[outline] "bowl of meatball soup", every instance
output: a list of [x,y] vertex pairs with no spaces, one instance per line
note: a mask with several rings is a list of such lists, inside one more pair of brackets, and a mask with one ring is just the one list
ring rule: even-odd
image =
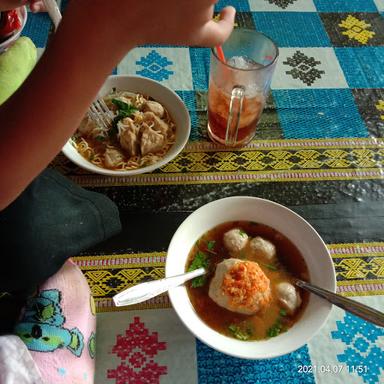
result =
[[237,357],[249,359],[263,359],[276,357],[292,352],[307,343],[325,323],[331,310],[331,304],[295,286],[295,279],[299,278],[334,292],[336,288],[335,273],[331,257],[325,244],[317,232],[308,222],[288,208],[274,202],[256,197],[238,196],[217,200],[202,206],[185,219],[174,234],[169,246],[166,263],[166,277],[174,276],[203,267],[205,274],[169,291],[170,300],[177,314],[188,329],[200,340],[218,351]]

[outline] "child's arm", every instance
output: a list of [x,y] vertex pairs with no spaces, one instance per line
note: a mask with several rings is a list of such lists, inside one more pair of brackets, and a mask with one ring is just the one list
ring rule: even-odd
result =
[[210,46],[222,43],[229,35],[233,26],[235,10],[230,6],[222,12],[222,19],[218,24],[212,21],[214,0],[171,0],[155,1],[143,0],[139,1],[123,0],[78,0],[70,2],[61,25],[42,58],[24,84],[0,109],[0,210],[11,203],[24,189],[49,163],[55,157],[67,140],[72,135],[107,76],[128,51],[138,45],[148,43],[189,44]]

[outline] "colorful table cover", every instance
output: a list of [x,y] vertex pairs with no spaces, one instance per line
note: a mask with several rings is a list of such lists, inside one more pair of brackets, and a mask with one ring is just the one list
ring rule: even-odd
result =
[[[237,10],[236,26],[259,30],[274,39],[279,47],[280,55],[273,81],[271,94],[254,140],[244,148],[224,150],[207,140],[206,96],[209,71],[209,49],[166,46],[142,46],[131,51],[115,69],[115,73],[141,75],[157,80],[177,91],[188,107],[192,121],[190,141],[183,152],[173,161],[153,173],[126,178],[113,178],[87,173],[59,155],[52,165],[84,187],[107,194],[119,205],[124,228],[122,234],[75,258],[92,288],[98,312],[96,383],[270,383],[283,381],[289,383],[384,383],[384,330],[335,308],[325,326],[307,345],[286,356],[262,361],[251,361],[229,357],[212,349],[194,338],[182,324],[171,307],[167,295],[162,295],[145,303],[118,311],[112,304],[111,297],[127,286],[163,277],[167,246],[176,228],[191,211],[208,202],[225,196],[246,195],[268,198],[290,207],[313,224],[327,243],[334,262],[339,293],[384,311],[383,166],[384,106],[384,0],[219,0],[215,7],[216,12],[226,5],[233,5]],[[25,32],[42,51],[53,29],[47,14],[30,14]]]

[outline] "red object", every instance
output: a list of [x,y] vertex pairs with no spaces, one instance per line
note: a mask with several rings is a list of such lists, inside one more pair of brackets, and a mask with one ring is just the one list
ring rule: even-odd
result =
[[225,56],[223,50],[221,46],[216,46],[216,49],[217,55],[220,60],[225,63],[226,61]]
[[21,21],[18,13],[17,10],[11,10],[7,11],[1,12],[0,25],[0,38],[8,37],[11,34],[20,28],[21,28]]
[[112,348],[112,353],[117,355],[121,360],[120,364],[114,369],[107,369],[107,379],[115,379],[115,384],[141,384],[145,383],[160,384],[160,377],[166,375],[168,370],[167,366],[160,365],[154,360],[159,351],[167,350],[167,343],[158,341],[158,332],[151,332],[140,319],[139,317],[135,317],[126,330],[124,336],[120,334],[116,334],[116,343]]

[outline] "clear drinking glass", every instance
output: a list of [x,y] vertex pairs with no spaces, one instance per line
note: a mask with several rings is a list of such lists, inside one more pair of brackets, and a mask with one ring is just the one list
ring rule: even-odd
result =
[[249,142],[255,135],[257,125],[262,113],[270,88],[271,81],[278,57],[278,49],[275,43],[268,37],[262,33],[251,30],[236,28],[232,33],[229,39],[224,43],[222,47],[225,58],[225,62],[220,59],[216,48],[211,49],[210,76],[208,94],[208,135],[214,141],[231,147],[242,146]]

